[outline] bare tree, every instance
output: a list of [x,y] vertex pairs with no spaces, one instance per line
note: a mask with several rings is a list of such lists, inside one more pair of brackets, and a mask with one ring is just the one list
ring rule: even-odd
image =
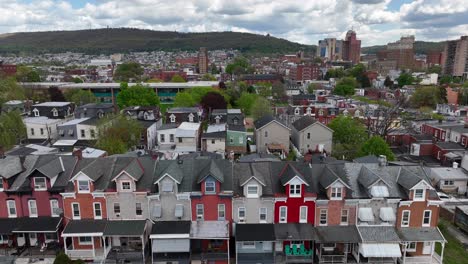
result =
[[368,119],[367,125],[368,127],[369,136],[374,135],[378,135],[384,138],[389,134],[399,129],[402,127],[406,126],[406,120],[404,116],[402,116],[404,109],[407,105],[407,100],[405,97],[401,97],[387,105],[380,104],[374,112],[374,119]]

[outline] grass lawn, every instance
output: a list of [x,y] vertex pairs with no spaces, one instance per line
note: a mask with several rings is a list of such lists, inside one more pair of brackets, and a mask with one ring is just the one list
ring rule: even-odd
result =
[[[447,231],[447,225],[451,224],[446,221],[440,218],[439,224],[439,228],[447,241],[448,241],[445,246],[444,255],[444,259],[443,264],[468,264],[468,253],[460,242]],[[440,243],[436,243],[436,251],[440,256],[441,248]]]

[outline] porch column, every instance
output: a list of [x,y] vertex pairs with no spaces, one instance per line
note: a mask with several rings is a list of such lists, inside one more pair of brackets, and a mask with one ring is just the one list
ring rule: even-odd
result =
[[145,245],[143,236],[139,237],[141,238],[142,246],[143,263],[145,263]]
[[440,264],[444,263],[443,262],[443,257],[445,245],[445,242],[442,242],[441,245],[442,245],[440,259]]
[[403,251],[403,264],[405,264],[406,258],[407,244],[408,243],[403,243],[404,250]]
[[65,254],[68,255],[67,243],[66,240],[67,242],[67,237],[65,237],[64,240],[64,244]]
[[344,246],[345,246],[344,251],[345,249],[345,255],[344,253],[345,256],[345,260],[344,258],[346,264],[347,262],[348,253],[349,243],[345,243]]
[[236,264],[238,264],[238,246],[239,248],[238,243],[236,240],[235,245],[235,251],[236,249],[235,253],[235,257],[237,258],[235,258]]
[[433,256],[435,249],[435,243],[437,242],[430,242],[434,244],[431,244],[431,249],[432,247],[431,253],[431,255],[430,264],[434,263],[433,262]]
[[228,259],[227,263],[230,264],[230,250],[229,243],[230,245],[230,241],[228,238],[227,243],[227,251]]
[[91,237],[92,239],[92,249],[93,259],[94,259],[96,255],[95,248],[95,244],[94,246],[95,241],[93,236]]

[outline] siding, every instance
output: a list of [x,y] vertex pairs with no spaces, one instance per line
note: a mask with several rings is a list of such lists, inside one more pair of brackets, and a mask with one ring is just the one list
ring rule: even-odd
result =
[[[288,129],[276,122],[272,122],[256,131],[256,138],[257,152],[266,152],[266,145],[271,143],[278,144],[283,144],[288,151],[289,149],[289,144],[290,132]],[[265,131],[269,132],[266,138],[265,136]]]

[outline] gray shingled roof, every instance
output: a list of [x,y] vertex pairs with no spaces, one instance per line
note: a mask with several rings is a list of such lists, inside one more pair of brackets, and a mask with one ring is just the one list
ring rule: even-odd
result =
[[352,225],[350,226],[321,226],[315,227],[319,243],[356,243],[360,242],[360,236],[356,226]]
[[138,159],[132,159],[130,162],[123,170],[133,177],[134,179],[138,181],[143,175],[144,173],[143,168],[141,164]]
[[289,240],[287,241],[296,240],[314,240],[318,237],[313,226],[309,224],[302,223],[285,223],[283,224],[275,224],[274,226],[275,236],[277,240]]
[[18,175],[9,189],[11,191],[17,191],[23,184],[35,167],[35,165],[38,160],[38,159],[43,156],[30,155],[26,156],[24,161],[23,164],[24,169],[23,172]]
[[271,115],[266,115],[255,121],[254,124],[255,128],[258,129],[275,120],[275,118]]
[[146,220],[119,220],[117,221],[107,221],[103,234],[105,235],[103,236],[137,236],[139,237],[143,235],[145,230],[146,224]]
[[391,226],[357,226],[362,242],[398,242],[401,240],[400,239],[396,231],[395,227]]
[[204,167],[198,175],[197,179],[197,183],[201,183],[205,178],[209,176],[213,177],[221,183],[225,182],[224,181],[224,174],[218,166],[217,162],[214,160],[210,160],[209,164],[205,165]]
[[73,220],[68,223],[63,232],[63,234],[73,234],[92,233],[103,233],[105,229],[107,220]]
[[373,155],[367,155],[369,156],[360,157],[353,160],[353,162],[358,163],[378,163],[379,161],[377,156]]
[[445,241],[445,239],[437,227],[421,227],[419,228],[402,228],[398,230],[397,231],[398,234],[402,241],[414,242],[423,241]]
[[403,167],[401,167],[397,182],[404,188],[407,190],[411,189],[413,187],[422,180],[419,176],[414,173],[411,172]]
[[[261,162],[249,163],[235,163],[234,165],[233,172],[234,182],[233,186],[235,195],[243,196],[243,189],[241,185],[247,181],[252,178],[252,174],[259,180],[265,184],[262,189],[262,196],[273,196],[274,194],[272,182],[272,178],[270,166],[270,162]],[[277,176],[274,180],[278,181]]]
[[23,171],[21,160],[19,156],[6,156],[5,158],[1,159],[0,160],[0,177],[5,178],[3,179],[8,179],[18,174]]
[[369,187],[377,182],[382,180],[382,178],[374,172],[373,172],[368,168],[366,166],[362,166],[358,177],[358,182],[363,186],[366,188],[370,188]]
[[294,122],[293,121],[292,126],[298,130],[298,131],[302,131],[304,129],[317,122],[317,120],[312,117],[307,115],[300,118]]
[[292,179],[297,176],[298,177],[308,184],[306,179],[302,174],[301,172],[296,169],[295,165],[291,164],[292,163],[287,163],[282,170],[279,175],[280,179],[282,185],[284,185]]

